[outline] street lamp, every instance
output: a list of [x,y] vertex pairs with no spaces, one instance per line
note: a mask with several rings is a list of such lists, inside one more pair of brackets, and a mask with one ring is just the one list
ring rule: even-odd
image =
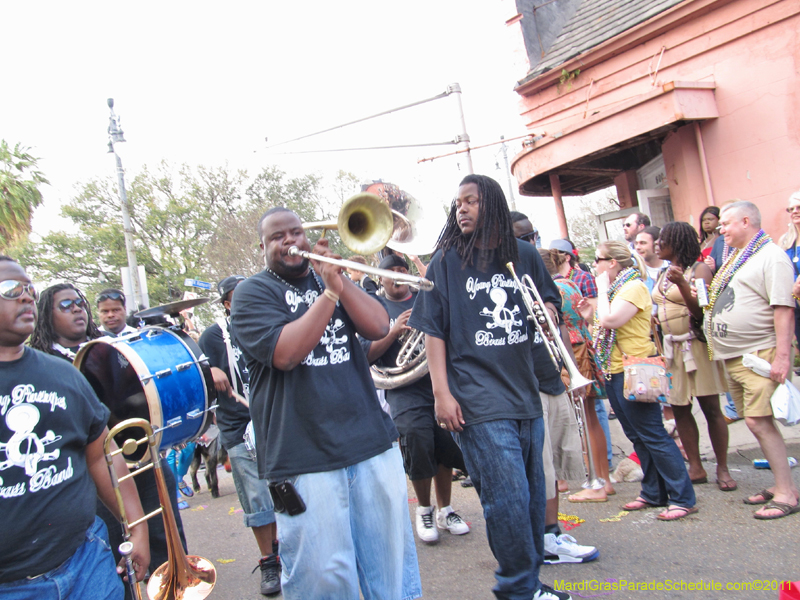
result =
[[113,98],[109,98],[107,102],[110,112],[108,152],[115,155],[122,215],[124,235],[128,264],[128,286],[133,291],[134,305],[136,310],[141,306],[145,306],[138,270],[133,239],[133,229],[131,223],[124,180],[124,173],[121,160],[115,149],[114,143],[126,142],[120,124],[120,120],[113,110],[114,104]]

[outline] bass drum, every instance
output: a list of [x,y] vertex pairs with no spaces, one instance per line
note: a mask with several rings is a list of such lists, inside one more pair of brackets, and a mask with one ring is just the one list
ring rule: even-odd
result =
[[[210,399],[215,398],[214,386],[209,364],[197,345],[177,327],[147,326],[133,334],[117,338],[102,338],[86,343],[77,354],[74,364],[88,380],[99,398],[110,410],[109,429],[121,422],[133,418],[141,418],[150,422],[154,430],[165,429],[156,433],[156,441],[161,451],[201,436],[210,423],[208,408]],[[150,461],[146,444],[126,459],[133,464],[144,464]],[[120,448],[127,439],[135,436],[139,439],[144,436],[144,431],[131,428],[115,440]]]

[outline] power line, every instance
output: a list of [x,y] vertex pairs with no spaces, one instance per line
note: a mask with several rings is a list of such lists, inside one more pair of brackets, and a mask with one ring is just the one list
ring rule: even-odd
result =
[[458,138],[453,140],[444,142],[436,142],[416,144],[381,146],[350,148],[327,149],[309,150],[282,152],[276,152],[275,154],[287,155],[296,154],[316,153],[335,152],[360,151],[371,150],[380,150],[395,149],[410,148],[434,146],[451,145],[459,144],[460,140]]

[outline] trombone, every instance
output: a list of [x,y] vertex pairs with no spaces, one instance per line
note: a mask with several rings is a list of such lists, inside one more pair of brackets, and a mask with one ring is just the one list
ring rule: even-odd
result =
[[[203,557],[188,555],[183,550],[170,500],[171,496],[164,479],[158,445],[153,428],[147,420],[137,418],[124,421],[113,427],[104,441],[104,452],[121,517],[124,541],[118,550],[125,559],[128,579],[135,600],[142,600],[142,594],[134,573],[131,557],[133,546],[129,540],[131,528],[161,513],[164,522],[169,560],[151,574],[147,587],[147,595],[150,600],[201,600],[210,594],[216,582],[216,570],[212,563]],[[121,493],[118,484],[152,468],[154,472],[161,507],[132,523],[128,522]],[[148,444],[152,462],[122,477],[118,477],[113,465],[113,458],[119,454],[130,455],[142,444]],[[145,437],[137,440],[130,438],[123,443],[121,448],[111,451],[111,444],[115,436],[132,426],[145,429]]]
[[[323,229],[323,238],[327,230],[337,230],[344,244],[351,250],[359,254],[373,254],[385,246],[392,246],[391,240],[397,229],[402,229],[407,239],[411,224],[406,217],[390,209],[379,196],[371,193],[359,193],[348,199],[341,208],[337,221],[303,223],[303,229]],[[417,286],[424,291],[431,291],[435,285],[428,279],[370,266],[342,259],[336,259],[300,250],[294,245],[288,250],[289,255],[332,264],[356,270],[380,277],[388,278]],[[410,244],[412,240],[404,239],[405,244]]]
[[[586,425],[586,413],[584,397],[579,395],[577,404],[573,396],[574,391],[592,384],[593,380],[588,379],[581,374],[567,350],[561,337],[560,331],[552,321],[548,312],[544,308],[544,303],[531,277],[525,273],[521,279],[517,276],[513,263],[510,262],[506,265],[521,292],[528,314],[528,319],[533,321],[538,333],[542,337],[551,359],[556,368],[560,373],[562,361],[570,377],[570,385],[567,391],[572,400],[570,403],[575,414],[577,422],[582,445],[582,451],[586,458],[585,470],[586,478],[581,487],[592,489],[599,489],[604,487],[605,483],[603,479],[596,476],[593,455]],[[545,335],[545,325],[551,335]]]

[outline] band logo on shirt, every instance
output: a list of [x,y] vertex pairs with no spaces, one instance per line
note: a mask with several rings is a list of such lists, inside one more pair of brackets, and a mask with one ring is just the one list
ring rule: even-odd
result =
[[70,457],[68,458],[66,467],[61,470],[51,463],[59,458],[61,454],[60,449],[52,446],[63,438],[52,430],[47,430],[41,436],[35,430],[41,419],[41,411],[33,402],[48,404],[52,413],[57,407],[66,411],[66,399],[53,392],[36,392],[32,384],[17,385],[10,395],[0,396],[0,414],[5,415],[5,426],[12,433],[7,441],[0,441],[0,453],[4,453],[6,460],[0,460],[0,472],[16,467],[24,470],[25,474],[29,479],[27,489],[24,481],[6,487],[0,475],[0,497],[7,498],[25,495],[26,491],[35,492],[57,485],[72,477],[74,473]]
[[[343,332],[340,336],[339,333],[345,326],[340,318],[331,319],[322,336],[318,345],[300,364],[310,366],[324,366],[329,364],[334,365],[344,363],[350,361],[350,353],[348,349],[345,345],[348,341],[348,335]],[[315,352],[320,346],[324,348],[327,353],[320,356],[315,356]]]
[[525,324],[525,317],[520,308],[509,296],[508,287],[513,291],[518,288],[514,279],[508,279],[502,274],[498,273],[493,275],[489,281],[481,281],[477,278],[470,277],[466,283],[466,290],[469,295],[470,299],[475,299],[479,293],[485,293],[487,302],[480,309],[479,316],[490,320],[485,321],[485,329],[475,331],[475,343],[479,346],[502,346],[522,343],[528,340],[528,333]]
[[309,307],[312,305],[319,295],[318,291],[310,289],[303,294],[299,294],[295,291],[290,289],[285,292],[285,300],[292,313],[296,312],[300,304],[303,303]]

